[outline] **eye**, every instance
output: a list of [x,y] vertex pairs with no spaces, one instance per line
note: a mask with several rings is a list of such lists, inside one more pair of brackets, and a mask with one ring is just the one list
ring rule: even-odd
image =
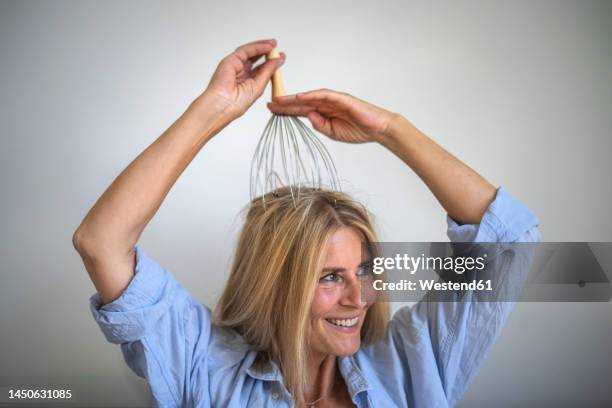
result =
[[339,279],[339,275],[336,273],[329,273],[321,278],[320,281],[320,282],[324,282],[328,283],[333,282],[337,282]]
[[367,277],[371,275],[372,275],[372,263],[365,263],[367,264],[360,265],[357,275],[361,277]]

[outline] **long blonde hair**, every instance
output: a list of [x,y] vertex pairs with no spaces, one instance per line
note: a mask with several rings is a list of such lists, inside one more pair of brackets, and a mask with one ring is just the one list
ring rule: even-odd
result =
[[[218,325],[236,330],[249,344],[259,351],[260,362],[273,361],[279,365],[286,386],[297,402],[301,401],[306,378],[305,362],[308,356],[309,316],[315,290],[326,254],[327,241],[333,232],[341,226],[353,227],[362,233],[367,243],[373,243],[377,241],[375,232],[367,210],[344,193],[301,187],[299,198],[295,197],[290,189],[285,187],[261,197],[255,199],[249,204],[245,222],[240,234],[229,278],[215,311],[215,321]],[[371,344],[384,336],[389,316],[388,304],[376,301],[368,310],[361,332],[362,343]],[[371,251],[377,252],[374,246]]]

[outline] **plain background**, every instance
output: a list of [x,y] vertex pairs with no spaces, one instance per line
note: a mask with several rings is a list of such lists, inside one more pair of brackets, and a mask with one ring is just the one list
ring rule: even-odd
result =
[[[274,36],[288,56],[283,71],[288,93],[324,87],[345,91],[401,114],[496,185],[502,185],[539,215],[545,241],[612,241],[612,161],[612,1],[477,1],[436,3],[397,1],[310,1],[304,2],[234,1],[166,2],[4,1],[0,3],[0,172],[2,192],[0,222],[2,226],[0,302],[0,386],[51,385],[71,387],[80,405],[149,405],[148,386],[125,366],[119,347],[106,342],[89,313],[88,298],[95,291],[71,242],[72,233],[97,198],[128,163],[170,125],[205,87],[219,60],[242,43]],[[503,333],[460,406],[595,406],[612,404],[612,359],[609,346],[612,335],[611,304],[518,304]],[[265,107],[270,92],[206,146],[178,181],[139,241],[147,253],[174,274],[202,302],[212,307],[223,286],[241,219],[239,213],[248,200],[249,167],[255,145],[270,114]],[[344,145],[324,140],[336,162],[345,190],[364,202],[375,215],[382,241],[445,241],[445,213],[414,173],[380,145]]]

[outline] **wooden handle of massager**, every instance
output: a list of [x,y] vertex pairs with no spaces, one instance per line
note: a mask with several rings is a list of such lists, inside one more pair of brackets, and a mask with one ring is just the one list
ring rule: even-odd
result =
[[[281,74],[280,69],[277,69],[272,76],[271,80],[272,84],[272,97],[280,96],[284,96],[286,94]],[[266,60],[272,59],[281,57],[276,47],[266,55]]]

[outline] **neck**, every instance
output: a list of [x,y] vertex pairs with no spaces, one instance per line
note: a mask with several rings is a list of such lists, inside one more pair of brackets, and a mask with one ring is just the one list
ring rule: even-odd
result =
[[306,403],[310,403],[330,395],[335,387],[339,373],[336,360],[336,356],[318,354],[310,357],[307,365],[308,381],[304,388],[304,398]]

